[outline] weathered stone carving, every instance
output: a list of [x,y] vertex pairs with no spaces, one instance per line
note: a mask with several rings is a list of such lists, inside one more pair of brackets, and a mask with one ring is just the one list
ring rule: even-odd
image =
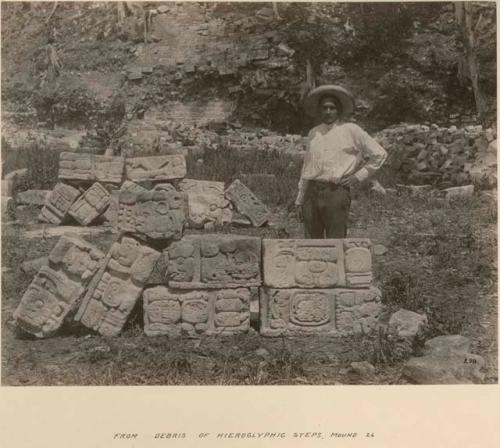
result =
[[183,155],[178,154],[176,155],[171,155],[147,157],[129,158],[126,161],[126,179],[137,182],[142,181],[163,181],[183,178],[186,174],[186,161]]
[[103,186],[96,182],[70,207],[69,214],[82,225],[88,225],[104,212],[110,201],[110,196],[107,190]]
[[187,194],[188,200],[188,221],[190,226],[194,228],[202,228],[210,223],[215,227],[219,227],[226,223],[231,222],[232,216],[229,202],[224,196],[224,183],[211,181],[188,179],[183,179],[179,184],[179,190]]
[[162,191],[148,191],[140,193],[134,193],[127,191],[119,193],[119,207],[118,226],[120,231],[146,235],[148,237],[154,239],[179,239],[182,235],[182,231],[185,223],[187,208],[185,195],[183,193]]
[[183,331],[193,335],[198,333],[211,334],[233,334],[248,331],[250,324],[250,307],[251,293],[249,289],[245,288],[213,290],[202,290],[186,291],[170,289],[163,286],[146,289],[143,295],[144,303],[144,331],[149,336],[164,335],[177,336]]
[[56,224],[61,224],[65,218],[72,205],[80,194],[79,190],[69,185],[61,183],[57,183],[48,198],[38,217],[40,221]]
[[92,154],[76,153],[63,152],[60,154],[59,169],[59,179],[61,180],[91,182],[99,182],[115,184],[121,184],[124,170],[124,159],[120,157],[105,156]]
[[266,206],[243,184],[239,180],[235,180],[228,188],[225,193],[226,197],[233,203],[238,211],[249,218],[254,226],[258,227],[262,225],[270,219],[270,213]]
[[260,304],[261,334],[265,336],[277,336],[287,334],[327,333],[333,335],[339,336],[371,332],[377,325],[377,320],[381,310],[380,297],[380,290],[373,288],[360,290],[338,289],[277,289],[264,287],[260,289]]
[[372,268],[371,243],[369,239],[345,239],[344,244],[345,270],[346,286],[354,288],[362,288],[369,287],[371,284],[373,279]]
[[65,235],[61,237],[49,255],[48,266],[43,266],[30,284],[14,314],[18,326],[28,332],[38,337],[46,337],[55,332],[61,325],[66,317],[74,311],[84,293],[84,288],[98,270],[100,262],[104,258],[104,254],[93,246],[78,237]]
[[263,263],[264,285],[279,288],[326,288],[345,285],[344,261],[343,252],[343,240],[331,239],[278,240],[272,240],[264,239],[263,244]]
[[252,237],[214,234],[210,235],[190,235],[185,237],[180,241],[174,243],[166,250],[168,257],[167,279],[169,287],[182,289],[225,288],[259,286],[261,282],[260,271],[261,249],[261,242],[260,238]]
[[144,286],[152,271],[160,253],[146,246],[131,238],[123,237],[121,243],[114,243],[106,257],[103,265],[91,283],[75,318],[84,325],[106,336],[114,336],[119,334],[142,291]]
[[118,228],[119,202],[119,196],[121,192],[128,191],[134,193],[140,193],[147,192],[147,189],[131,181],[125,180],[121,186],[119,190],[115,190],[110,193],[109,201],[109,205],[104,215],[108,222],[116,229]]

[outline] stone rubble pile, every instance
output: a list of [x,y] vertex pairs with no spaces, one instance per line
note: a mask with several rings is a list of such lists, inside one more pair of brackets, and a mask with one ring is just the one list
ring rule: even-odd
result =
[[395,173],[401,184],[428,184],[444,188],[474,184],[481,187],[490,188],[496,186],[496,132],[492,129],[484,129],[480,126],[467,126],[461,129],[453,125],[449,128],[421,125],[408,125],[404,124],[386,129],[376,134],[376,138],[389,154],[385,169]]

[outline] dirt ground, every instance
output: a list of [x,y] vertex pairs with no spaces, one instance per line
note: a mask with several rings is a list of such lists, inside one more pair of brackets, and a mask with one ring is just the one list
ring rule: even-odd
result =
[[[382,334],[336,338],[322,336],[269,338],[261,337],[255,327],[247,334],[230,337],[203,337],[198,339],[158,337],[146,337],[142,332],[142,309],[139,303],[124,331],[117,338],[104,338],[85,329],[65,327],[53,338],[37,340],[17,332],[12,321],[12,314],[33,276],[22,272],[19,267],[23,261],[46,255],[57,241],[56,237],[33,237],[33,231],[42,227],[33,223],[38,210],[28,208],[18,211],[18,223],[3,225],[2,231],[2,385],[191,385],[204,384],[229,385],[314,384],[406,384],[400,372],[408,353],[389,343]],[[497,263],[496,259],[497,223],[496,201],[482,192],[471,199],[448,203],[438,198],[387,195],[380,197],[361,191],[353,201],[350,237],[370,237],[375,244],[383,244],[389,250],[384,255],[375,257],[374,266],[376,281],[382,291],[385,310],[383,322],[396,310],[403,308],[426,314],[429,320],[428,338],[443,334],[461,334],[471,339],[473,352],[482,356],[486,360],[485,383],[497,383]],[[301,226],[282,209],[276,211],[281,225],[272,228],[250,229],[232,227],[229,231],[279,238],[301,237]],[[376,368],[374,378],[360,380],[347,370],[352,361],[370,361]],[[106,232],[83,237],[104,249],[108,248],[115,235]]]

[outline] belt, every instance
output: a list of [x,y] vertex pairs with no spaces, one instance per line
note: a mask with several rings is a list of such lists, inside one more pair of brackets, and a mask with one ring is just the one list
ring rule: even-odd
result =
[[330,190],[334,190],[342,187],[342,185],[333,183],[332,182],[315,180],[310,180],[308,184],[309,185],[313,188],[323,190],[327,189]]

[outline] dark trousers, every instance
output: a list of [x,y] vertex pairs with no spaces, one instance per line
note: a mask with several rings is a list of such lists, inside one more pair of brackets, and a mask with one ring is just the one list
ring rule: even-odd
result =
[[305,238],[345,238],[347,235],[347,229],[350,205],[351,204],[350,189],[342,186],[324,182],[313,181],[309,181],[304,200],[303,209]]

